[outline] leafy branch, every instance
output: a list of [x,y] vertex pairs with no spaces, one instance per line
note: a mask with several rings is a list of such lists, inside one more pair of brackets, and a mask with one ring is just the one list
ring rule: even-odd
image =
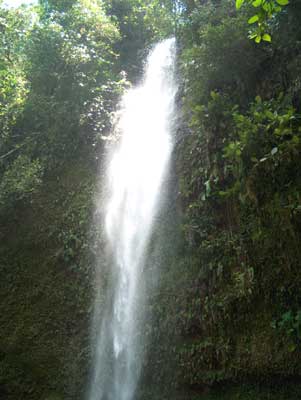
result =
[[283,7],[289,4],[289,0],[236,0],[236,9],[238,10],[245,4],[250,5],[257,9],[257,13],[250,18],[249,17],[248,23],[253,26],[249,34],[249,38],[253,40],[257,43],[259,43],[262,41],[271,42],[271,36],[268,32],[269,28],[269,21],[274,18],[276,14],[282,11]]

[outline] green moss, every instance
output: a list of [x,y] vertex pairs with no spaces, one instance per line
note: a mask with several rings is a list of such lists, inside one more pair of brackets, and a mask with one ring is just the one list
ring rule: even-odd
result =
[[0,313],[0,385],[8,399],[21,398],[27,399],[56,398],[73,399],[80,398],[85,390],[90,359],[89,336],[93,291],[91,286],[92,260],[89,250],[92,190],[94,186],[94,177],[91,167],[82,160],[77,160],[77,165],[67,165],[46,180],[46,184],[33,198],[31,204],[20,204],[15,213],[6,217],[0,249],[1,300]]

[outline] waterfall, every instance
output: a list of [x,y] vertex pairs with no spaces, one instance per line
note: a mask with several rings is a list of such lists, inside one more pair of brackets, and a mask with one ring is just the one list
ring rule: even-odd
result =
[[[146,254],[155,219],[160,207],[160,195],[164,181],[167,177],[169,161],[172,149],[171,125],[176,89],[174,78],[175,39],[168,39],[156,45],[148,57],[142,84],[129,90],[124,94],[121,104],[121,110],[116,129],[121,138],[110,154],[107,173],[107,183],[108,191],[104,222],[110,257],[110,272],[111,278],[105,308],[102,312],[101,322],[98,321],[94,371],[89,400],[133,400],[142,366],[144,345],[143,336],[139,332],[143,331],[143,310],[148,284],[145,280]],[[105,206],[100,202],[100,208]]]

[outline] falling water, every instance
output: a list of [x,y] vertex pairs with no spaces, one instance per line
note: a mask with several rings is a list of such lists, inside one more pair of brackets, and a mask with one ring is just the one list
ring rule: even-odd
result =
[[116,128],[121,137],[119,143],[111,154],[107,174],[108,198],[105,216],[105,225],[108,244],[110,249],[111,283],[109,294],[98,333],[93,382],[91,386],[90,400],[133,400],[141,369],[143,358],[143,340],[141,335],[143,316],[143,305],[145,300],[147,284],[144,271],[147,246],[152,232],[152,227],[160,205],[160,194],[167,171],[172,148],[171,123],[176,90],[173,75],[175,52],[175,39],[168,39],[158,44],[148,57],[143,83],[138,87],[129,90],[123,97],[120,117]]

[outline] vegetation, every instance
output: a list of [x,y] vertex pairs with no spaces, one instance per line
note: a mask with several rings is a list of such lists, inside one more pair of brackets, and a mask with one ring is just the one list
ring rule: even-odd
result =
[[[271,42],[271,36],[265,31],[269,29],[269,20],[273,19],[277,13],[281,12],[283,7],[289,4],[288,0],[265,1],[261,0],[249,1],[246,2],[252,6],[257,10],[256,14],[249,18],[248,23],[251,25],[256,24],[256,28],[251,30],[250,35],[249,34],[250,39],[254,39],[256,43],[260,43],[262,40],[267,42]],[[245,0],[236,0],[236,8],[240,9],[245,2]]]
[[[229,12],[231,2],[207,2],[206,7],[197,3],[188,9],[179,31],[182,46],[179,64],[182,80],[184,120],[179,135],[177,166],[180,189],[180,199],[183,211],[181,225],[186,242],[186,251],[180,253],[175,264],[180,269],[189,268],[185,300],[173,305],[171,325],[176,325],[180,331],[179,341],[174,348],[176,364],[180,365],[175,380],[178,384],[200,389],[219,382],[252,379],[270,380],[280,375],[283,379],[299,375],[300,342],[298,338],[300,302],[300,253],[298,244],[300,240],[300,193],[299,160],[301,131],[300,118],[299,53],[298,46],[301,32],[297,20],[300,16],[300,5],[297,1],[275,16],[270,28],[274,42],[259,45],[248,39],[246,19],[250,10]],[[188,282],[194,282],[192,289]]]
[[[8,10],[0,0],[0,226],[1,323],[0,346],[0,395],[8,399],[76,399],[84,396],[91,357],[88,328],[92,310],[94,247],[90,245],[102,233],[90,228],[93,215],[93,198],[97,185],[96,173],[102,165],[102,155],[109,136],[113,111],[124,88],[140,78],[146,51],[158,40],[176,34],[178,42],[179,112],[181,116],[177,136],[172,183],[178,190],[176,203],[172,192],[168,210],[164,210],[154,240],[161,242],[164,265],[160,286],[150,302],[148,323],[145,327],[151,348],[144,370],[140,398],[192,398],[295,399],[300,397],[301,387],[295,384],[300,378],[301,310],[300,284],[301,192],[300,162],[301,140],[301,26],[301,4],[299,0],[259,1],[209,0],[205,2],[189,0],[40,0],[39,5]],[[275,382],[281,382],[281,389],[275,390]]]

